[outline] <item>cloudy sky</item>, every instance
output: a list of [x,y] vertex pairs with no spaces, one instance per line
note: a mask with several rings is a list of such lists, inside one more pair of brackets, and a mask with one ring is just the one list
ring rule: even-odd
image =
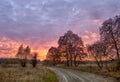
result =
[[[15,49],[14,48],[22,43],[22,44],[29,45],[35,50],[40,50],[40,53],[45,55],[47,51],[50,46],[57,46],[57,41],[59,37],[59,36],[63,35],[66,31],[71,30],[75,33],[82,37],[83,41],[85,41],[85,45],[93,42],[99,39],[99,28],[102,22],[107,19],[114,16],[119,15],[120,11],[120,0],[0,0],[0,52],[3,53],[0,57],[8,57],[7,51],[8,52],[13,51],[15,55]],[[13,57],[14,55],[9,55],[9,57]]]

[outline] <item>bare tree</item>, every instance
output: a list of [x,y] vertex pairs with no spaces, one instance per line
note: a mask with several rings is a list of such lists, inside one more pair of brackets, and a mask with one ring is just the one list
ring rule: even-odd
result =
[[24,50],[23,45],[19,45],[21,46],[18,48],[18,51],[16,55],[18,58],[22,58],[24,56],[22,56],[24,52]]
[[105,49],[103,44],[102,43],[98,41],[99,42],[97,42],[93,44],[88,46],[87,49],[90,54],[94,57],[97,64],[100,69],[104,68],[103,67],[103,58],[106,54],[106,51],[103,49]]
[[[63,35],[65,36],[61,36],[58,41],[59,46],[58,49],[59,47],[61,52],[62,50],[64,54],[65,52],[66,62],[68,67],[70,65],[71,67],[74,59],[74,65],[78,56],[79,57],[83,55],[81,51],[82,51],[85,50],[82,48],[84,48],[82,39],[77,35],[72,32],[73,31],[68,31],[68,32]],[[79,50],[80,50],[80,51],[76,51]]]
[[60,57],[58,49],[54,47],[51,47],[48,51],[47,56],[47,60],[51,61],[53,65],[55,65],[60,61]]
[[30,55],[31,51],[28,45],[24,50],[23,45],[21,45],[18,50],[17,54],[16,55],[20,60],[20,62],[22,67],[26,67],[27,59],[28,56]]
[[37,55],[39,54],[35,53],[34,53],[32,61],[32,66],[35,67],[36,67],[37,63]]
[[65,58],[66,59],[65,62],[66,60],[66,65],[69,66],[69,49],[68,45],[61,45],[63,46],[59,46],[58,48],[60,56],[62,60],[61,61],[63,60],[63,62]]
[[84,53],[84,47],[83,42],[81,38],[82,37],[79,37],[76,33],[75,35],[72,31],[68,31],[68,32],[64,34],[64,35],[60,37],[58,41],[58,46],[59,44],[58,48],[52,47],[50,48],[48,52],[47,57],[48,60],[52,60],[54,63],[58,60],[60,59],[65,60],[67,66],[73,66],[73,62],[75,66],[77,66],[77,62],[78,60],[82,60],[86,55],[86,53]]
[[117,44],[117,40],[119,40],[114,36],[116,36],[116,32],[115,32],[113,24],[113,20],[111,19],[108,20],[104,22],[102,27],[100,29],[101,40],[105,42],[106,44],[110,46],[116,50],[116,54],[118,59],[120,58],[119,55],[119,49]]
[[83,61],[81,60],[87,56],[88,55],[84,52],[83,48],[77,47],[73,49],[75,49],[74,53],[73,51],[74,56],[73,54],[74,58],[74,65],[77,66],[78,65],[80,61]]
[[113,53],[116,53],[116,57],[118,61],[117,63],[118,65],[117,64],[117,69],[120,69],[120,16],[117,16],[112,19],[109,19],[104,22],[102,26],[101,28],[100,26],[100,32],[101,40],[107,44],[107,45],[111,47],[111,51],[112,49]]

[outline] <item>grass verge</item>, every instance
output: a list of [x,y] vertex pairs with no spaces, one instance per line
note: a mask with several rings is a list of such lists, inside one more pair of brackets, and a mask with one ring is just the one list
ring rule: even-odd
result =
[[39,66],[39,65],[35,68],[31,67],[33,66],[28,66],[25,68],[23,68],[18,65],[0,65],[0,82],[58,82],[57,77],[55,74],[56,73],[54,73],[46,68],[47,67]]

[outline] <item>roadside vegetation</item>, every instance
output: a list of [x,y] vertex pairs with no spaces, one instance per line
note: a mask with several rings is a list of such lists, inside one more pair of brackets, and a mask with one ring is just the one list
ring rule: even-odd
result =
[[47,67],[40,66],[36,66],[38,67],[34,68],[30,65],[26,65],[28,66],[25,68],[21,67],[17,64],[0,64],[0,82],[58,82],[57,78],[55,74],[56,73],[54,73],[46,68]]

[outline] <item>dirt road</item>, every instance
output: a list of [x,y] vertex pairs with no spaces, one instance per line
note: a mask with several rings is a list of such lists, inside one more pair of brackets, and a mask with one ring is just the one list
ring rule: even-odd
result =
[[48,68],[53,71],[57,74],[59,81],[60,82],[116,82],[111,79],[106,79],[104,78],[93,74],[81,72],[73,70],[58,68],[50,68],[52,67]]

